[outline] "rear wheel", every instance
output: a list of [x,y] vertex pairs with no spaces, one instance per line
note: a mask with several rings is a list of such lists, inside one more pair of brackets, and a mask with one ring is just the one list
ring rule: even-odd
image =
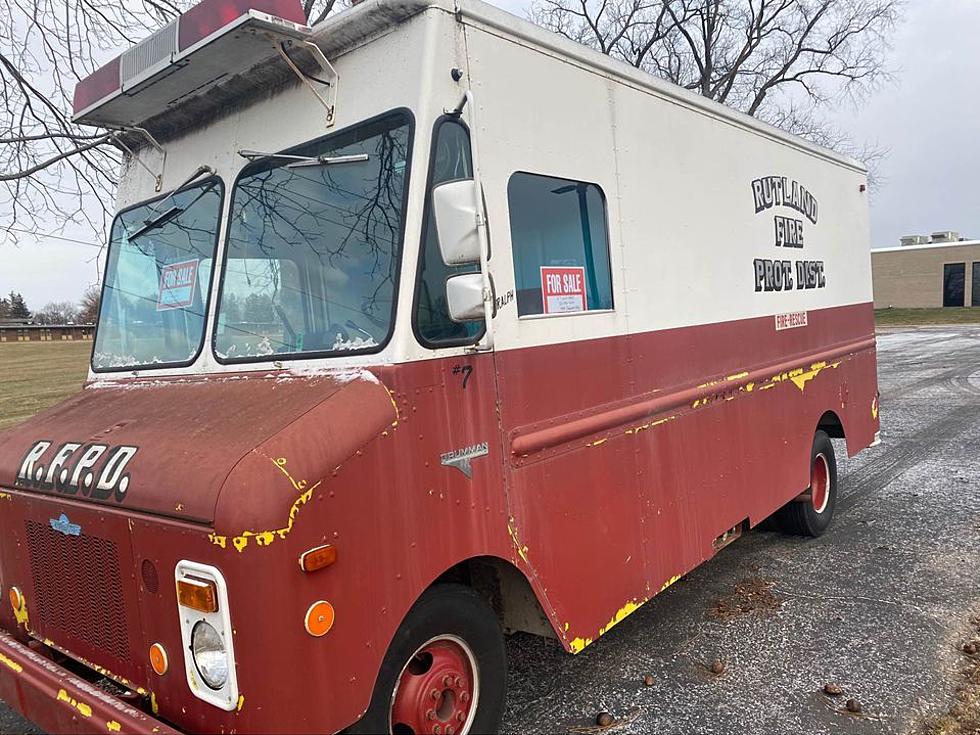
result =
[[506,658],[500,626],[494,613],[477,593],[463,585],[445,584],[431,588],[415,604],[396,634],[382,664],[370,706],[363,719],[348,732],[399,735],[476,735],[496,732],[503,709],[506,677]]
[[833,446],[827,434],[822,431],[816,431],[811,453],[810,470],[810,485],[806,492],[779,510],[773,518],[777,528],[785,533],[817,537],[826,532],[832,522],[837,496],[838,482],[836,461]]

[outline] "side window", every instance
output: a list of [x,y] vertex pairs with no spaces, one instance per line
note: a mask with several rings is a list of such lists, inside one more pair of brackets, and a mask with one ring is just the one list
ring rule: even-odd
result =
[[472,343],[481,337],[485,326],[482,322],[454,322],[449,315],[446,293],[446,281],[450,276],[479,271],[478,265],[448,266],[442,260],[432,208],[432,190],[436,185],[450,181],[473,178],[469,130],[455,118],[444,118],[438,122],[434,133],[422,236],[414,321],[416,334],[422,344],[429,347],[439,347]]
[[519,316],[569,313],[613,309],[605,196],[596,184],[516,172],[508,184],[511,235]]

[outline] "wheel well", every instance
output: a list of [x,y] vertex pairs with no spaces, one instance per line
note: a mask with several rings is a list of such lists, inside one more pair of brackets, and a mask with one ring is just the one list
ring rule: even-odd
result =
[[845,438],[845,432],[841,420],[835,412],[831,411],[827,411],[821,417],[817,426],[817,430],[823,430],[830,438],[841,439]]
[[495,557],[476,557],[461,562],[443,573],[433,584],[451,582],[469,586],[483,596],[497,615],[501,625],[506,633],[521,631],[545,637],[557,638],[555,631],[525,576],[511,563]]

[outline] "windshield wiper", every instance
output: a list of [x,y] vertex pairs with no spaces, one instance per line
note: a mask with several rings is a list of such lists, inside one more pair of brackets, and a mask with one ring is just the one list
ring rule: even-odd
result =
[[315,166],[326,166],[369,161],[369,153],[340,156],[330,156],[326,155],[316,156],[305,156],[277,153],[271,153],[242,149],[237,152],[242,157],[253,161],[260,158],[269,158],[286,159],[292,161],[284,166],[288,168]]
[[[145,220],[142,226],[132,233],[126,233],[130,242],[141,236],[162,226],[183,212],[187,208],[174,205],[155,217]],[[200,166],[192,175],[163,198],[160,202],[161,204],[173,198],[174,195],[196,179],[205,174],[214,175],[214,169],[208,166]],[[191,204],[201,197],[199,195]]]
[[135,232],[128,234],[128,240],[131,242],[141,236],[162,226],[186,210],[184,208],[175,205],[153,218],[145,220],[142,227],[138,228]]

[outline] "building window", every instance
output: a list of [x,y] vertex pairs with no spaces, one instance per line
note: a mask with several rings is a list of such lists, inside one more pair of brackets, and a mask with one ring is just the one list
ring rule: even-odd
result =
[[943,294],[943,307],[963,307],[965,304],[965,263],[951,263],[944,265]]
[[508,199],[519,316],[564,314],[613,308],[605,196],[596,184],[516,172],[508,183]]
[[479,271],[479,264],[448,266],[442,260],[432,207],[432,190],[436,185],[451,181],[473,178],[471,147],[468,129],[455,118],[445,117],[437,121],[433,137],[429,179],[422,236],[414,320],[415,332],[420,342],[427,347],[442,347],[472,343],[481,338],[485,328],[483,321],[461,323],[453,321],[449,314],[446,292],[446,282],[451,276]]
[[972,262],[972,283],[971,306],[976,307],[980,307],[980,262]]

